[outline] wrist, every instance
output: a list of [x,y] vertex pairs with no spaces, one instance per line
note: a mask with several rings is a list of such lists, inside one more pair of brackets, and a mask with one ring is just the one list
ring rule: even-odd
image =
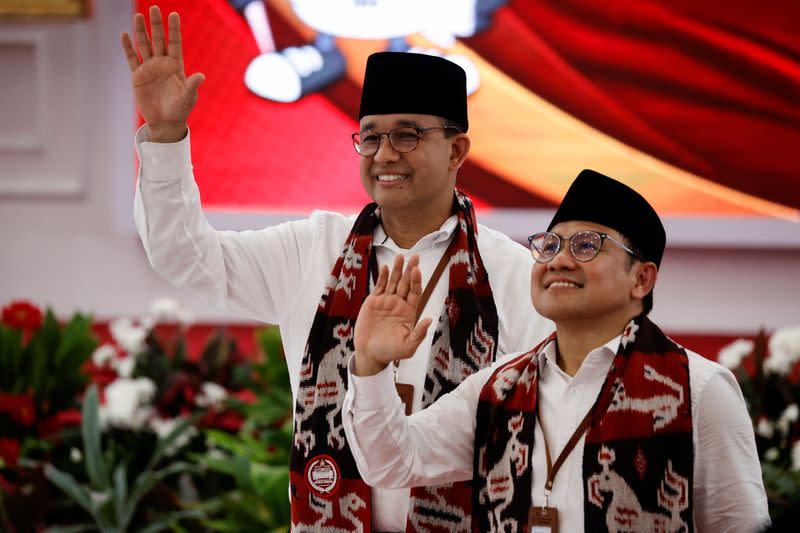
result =
[[389,365],[386,363],[380,362],[369,356],[356,352],[355,355],[353,369],[353,374],[359,377],[367,377],[375,375],[384,370]]
[[173,143],[178,142],[185,138],[188,131],[188,126],[184,123],[179,125],[168,125],[154,126],[148,123],[148,137],[150,142],[163,143]]

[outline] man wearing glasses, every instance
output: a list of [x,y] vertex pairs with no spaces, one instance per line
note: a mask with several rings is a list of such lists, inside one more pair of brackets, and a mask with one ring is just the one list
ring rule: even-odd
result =
[[624,184],[587,169],[574,181],[546,231],[530,236],[531,252],[536,262],[531,274],[531,298],[538,313],[554,321],[557,331],[527,353],[507,356],[491,367],[472,375],[426,410],[404,418],[396,397],[377,394],[391,379],[386,366],[411,354],[431,322],[417,321],[415,311],[421,288],[416,256],[411,257],[404,271],[401,258],[390,271],[383,269],[372,293],[362,306],[355,329],[355,355],[348,368],[352,375],[345,403],[345,429],[363,478],[373,486],[397,487],[473,480],[473,528],[483,532],[745,532],[759,531],[770,523],[751,422],[739,387],[729,370],[673,343],[647,317],[665,244],[665,232],[659,217],[645,199]]
[[137,134],[137,149],[141,160],[135,205],[136,225],[153,268],[177,285],[186,287],[246,317],[280,325],[295,403],[290,495],[293,529],[305,531],[470,531],[470,487],[466,484],[395,490],[371,489],[361,480],[344,434],[341,409],[346,389],[346,365],[353,351],[353,325],[380,269],[404,254],[416,254],[426,289],[418,306],[421,315],[437,321],[406,360],[393,366],[390,389],[378,394],[400,394],[406,413],[421,410],[458,385],[467,376],[492,364],[497,355],[522,350],[553,328],[533,311],[527,293],[527,272],[533,262],[525,249],[502,235],[475,223],[471,201],[455,188],[456,175],[469,151],[465,74],[461,68],[443,58],[407,53],[379,53],[368,59],[359,115],[360,129],[352,135],[364,188],[373,200],[357,217],[317,211],[307,219],[247,232],[214,231],[204,219],[191,167],[187,119],[196,100],[202,74],[184,75],[178,14],[170,13],[168,45],[159,8],[151,7],[151,38],[140,13],[133,18],[138,55],[128,34],[121,36],[137,103],[147,123]]

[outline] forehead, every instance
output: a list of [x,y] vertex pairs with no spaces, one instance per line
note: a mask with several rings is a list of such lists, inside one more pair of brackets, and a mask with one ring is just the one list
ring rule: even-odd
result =
[[616,230],[607,226],[598,223],[587,221],[577,221],[565,221],[555,225],[550,231],[564,237],[569,237],[578,232],[584,230],[591,230],[607,234],[611,237],[619,240],[624,237]]
[[401,126],[426,127],[438,125],[440,122],[440,118],[434,115],[397,113],[395,114],[367,115],[361,118],[359,126],[361,130],[378,130],[382,131]]

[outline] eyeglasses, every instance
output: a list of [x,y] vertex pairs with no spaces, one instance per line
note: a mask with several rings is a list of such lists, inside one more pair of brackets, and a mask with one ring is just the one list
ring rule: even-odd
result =
[[436,126],[423,128],[419,128],[410,126],[401,126],[394,128],[387,132],[378,132],[370,130],[360,131],[356,132],[351,135],[355,149],[361,156],[368,157],[373,155],[378,151],[381,142],[384,136],[388,137],[390,143],[393,149],[398,152],[403,153],[411,152],[417,148],[421,134],[427,131],[440,129],[445,130],[449,129],[459,131],[458,128],[451,126]]
[[567,238],[551,232],[541,232],[528,237],[532,255],[536,262],[547,263],[554,259],[560,250],[562,241],[568,240],[570,253],[577,261],[586,262],[593,260],[599,253],[605,240],[612,242],[640,261],[645,261],[638,253],[619,241],[603,233],[591,230],[582,230]]

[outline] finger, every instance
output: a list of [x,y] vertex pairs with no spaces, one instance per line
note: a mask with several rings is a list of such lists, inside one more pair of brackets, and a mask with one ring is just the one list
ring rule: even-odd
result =
[[163,23],[160,8],[154,5],[150,9],[151,33],[153,54],[156,56],[161,56],[166,55],[166,42]]
[[408,296],[414,271],[418,270],[419,258],[419,254],[413,254],[409,260],[398,284],[397,295],[404,299]]
[[389,294],[395,294],[396,292],[397,286],[401,278],[402,274],[404,259],[403,255],[399,254],[395,259],[388,281],[386,288],[386,292]]
[[171,12],[168,17],[168,27],[169,31],[167,52],[169,56],[173,58],[178,62],[181,75],[184,73],[184,68],[182,50],[182,39],[180,25],[180,18],[177,12]]
[[407,342],[408,353],[413,354],[425,338],[429,327],[433,320],[429,317],[419,321]]
[[134,71],[141,63],[137,54],[133,47],[133,45],[129,35],[123,32],[120,38],[122,47],[126,57],[130,70]]
[[411,272],[410,279],[409,291],[406,299],[410,305],[416,309],[416,308],[420,301],[422,290],[422,277],[421,272],[416,265]]
[[146,28],[144,16],[140,13],[137,13],[134,17],[134,31],[136,35],[138,48],[143,62],[152,56],[152,52],[149,39]]
[[186,90],[190,92],[192,97],[196,99],[198,87],[204,82],[205,76],[201,73],[193,73],[187,80]]
[[389,275],[388,267],[384,265],[379,270],[379,274],[374,287],[372,294],[377,296],[383,293],[385,290]]

